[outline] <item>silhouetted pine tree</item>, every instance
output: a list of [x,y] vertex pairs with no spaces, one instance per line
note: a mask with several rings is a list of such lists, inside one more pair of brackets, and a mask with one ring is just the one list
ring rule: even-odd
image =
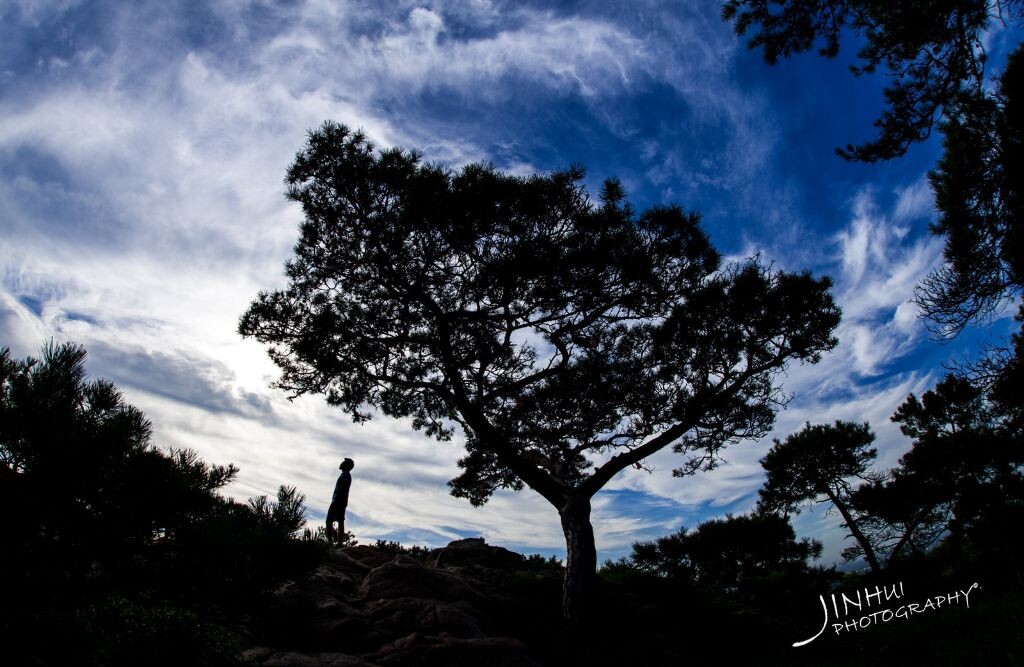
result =
[[7,348],[0,349],[0,508],[4,549],[0,550],[0,568],[5,574],[5,590],[0,602],[0,643],[13,664],[229,664],[235,662],[244,632],[240,621],[271,583],[314,562],[321,546],[292,538],[303,522],[302,497],[294,488],[282,487],[275,503],[261,497],[248,504],[227,500],[216,493],[238,473],[234,466],[208,465],[192,451],[163,452],[150,444],[151,426],[140,411],[127,404],[111,382],[86,379],[85,350],[75,344],[48,344],[39,359],[13,360]]
[[831,335],[840,318],[827,279],[773,271],[754,260],[724,268],[694,214],[673,206],[635,212],[617,181],[609,180],[594,203],[581,184],[582,169],[523,178],[502,174],[487,165],[470,165],[457,172],[421,163],[419,155],[397,149],[378,151],[361,135],[329,121],[313,132],[288,171],[289,197],[301,204],[305,215],[285,289],[259,295],[240,321],[239,332],[265,343],[282,374],[276,385],[293,394],[320,393],[358,421],[368,420],[373,407],[392,417],[408,417],[429,435],[447,441],[457,427],[465,433],[467,452],[451,485],[453,494],[483,504],[496,489],[532,487],[559,512],[567,547],[564,608],[571,624],[583,613],[597,564],[590,499],[618,473],[667,447],[688,455],[680,475],[712,467],[726,444],[766,434],[783,399],[773,379],[791,361],[816,361],[837,342]]

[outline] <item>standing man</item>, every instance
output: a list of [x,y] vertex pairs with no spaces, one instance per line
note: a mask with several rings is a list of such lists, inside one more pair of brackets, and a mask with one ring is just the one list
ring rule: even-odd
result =
[[[328,510],[326,520],[326,533],[329,544],[338,544],[344,539],[345,533],[344,524],[349,492],[351,484],[351,471],[355,465],[351,458],[345,458],[338,468],[342,471],[337,480],[331,504]],[[340,525],[335,533],[334,524],[335,520]]]

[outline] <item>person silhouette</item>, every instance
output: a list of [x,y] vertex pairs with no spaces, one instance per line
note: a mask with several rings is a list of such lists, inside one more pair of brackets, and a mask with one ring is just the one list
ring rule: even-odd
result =
[[[326,520],[326,534],[329,544],[339,544],[344,539],[345,533],[344,523],[351,481],[351,471],[355,465],[351,458],[345,458],[338,468],[342,471],[337,480],[331,504],[328,510]],[[334,522],[338,522],[338,529],[336,533],[334,526]]]

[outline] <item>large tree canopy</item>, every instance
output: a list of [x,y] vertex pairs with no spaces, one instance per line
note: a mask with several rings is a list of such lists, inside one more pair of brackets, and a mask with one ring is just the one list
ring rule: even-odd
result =
[[394,417],[411,417],[415,427],[444,440],[460,427],[468,450],[451,490],[479,505],[496,489],[530,486],[559,510],[568,545],[567,602],[578,574],[596,568],[589,499],[620,471],[670,445],[689,456],[677,472],[684,475],[715,464],[717,451],[731,441],[763,435],[773,423],[774,408],[784,400],[772,378],[789,360],[815,361],[836,343],[832,333],[840,318],[826,279],[769,270],[754,260],[724,267],[694,214],[673,206],[635,212],[616,181],[606,181],[597,203],[588,198],[581,169],[518,178],[475,163],[457,171],[422,163],[417,154],[396,149],[377,151],[362,135],[328,122],[313,133],[288,172],[289,197],[302,204],[305,218],[283,290],[260,294],[240,321],[240,332],[264,342],[282,372],[278,385],[294,394],[319,393],[360,421],[370,418],[370,407]]
[[927,139],[937,118],[966,91],[981,93],[984,82],[986,55],[981,36],[995,21],[1019,22],[1024,13],[1022,0],[934,0],[927,2],[893,2],[886,0],[727,0],[722,9],[723,19],[732,21],[737,35],[749,34],[748,47],[761,48],[768,64],[819,45],[819,53],[830,58],[838,54],[844,31],[852,31],[863,38],[856,65],[850,67],[856,76],[884,68],[891,81],[884,91],[887,106],[874,124],[880,132],[875,140],[837,152],[850,159],[873,162],[902,156],[911,144]]

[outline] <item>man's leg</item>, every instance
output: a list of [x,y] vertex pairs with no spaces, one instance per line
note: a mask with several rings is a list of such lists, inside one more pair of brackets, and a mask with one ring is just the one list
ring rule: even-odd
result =
[[338,541],[334,529],[334,522],[338,519],[335,515],[335,509],[332,504],[328,511],[326,519],[326,528],[325,533],[329,544],[334,544]]

